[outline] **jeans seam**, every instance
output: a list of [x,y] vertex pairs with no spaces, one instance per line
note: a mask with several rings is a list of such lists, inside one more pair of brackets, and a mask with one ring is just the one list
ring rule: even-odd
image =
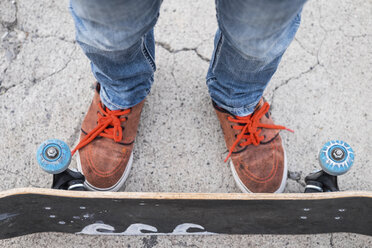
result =
[[[214,75],[214,70],[218,60],[219,60],[220,56],[220,49],[221,51],[222,42],[223,36],[222,38],[222,33],[220,33],[220,36],[218,40],[216,50],[214,56],[214,58],[211,65],[211,71]],[[215,76],[211,76],[213,77],[207,78],[207,81],[212,78],[215,78]]]
[[220,31],[220,36],[218,40],[214,59],[211,70],[213,72],[214,69],[218,59],[219,59],[220,55],[220,51],[222,46],[223,38],[223,32],[221,28],[222,24],[220,22],[219,4],[219,0],[215,0],[216,12],[216,18],[219,25],[218,24]]
[[148,62],[152,69],[153,73],[154,73],[156,69],[154,60],[150,54],[147,47],[145,43],[144,37],[142,37],[142,53],[144,57],[145,57],[147,62]]

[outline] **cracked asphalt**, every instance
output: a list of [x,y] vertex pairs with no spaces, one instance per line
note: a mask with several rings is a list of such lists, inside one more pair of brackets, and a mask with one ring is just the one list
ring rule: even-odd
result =
[[[372,146],[368,138],[372,136],[372,92],[371,88],[372,72],[372,2],[363,0],[330,1],[312,0],[304,8],[301,26],[295,39],[284,56],[279,68],[264,94],[271,104],[274,121],[295,130],[295,134],[282,132],[290,171],[286,192],[302,192],[304,188],[303,180],[306,174],[318,168],[317,156],[320,148],[327,140],[340,139],[347,141],[356,152],[356,161],[352,170],[338,179],[342,190],[372,190],[370,167]],[[221,131],[207,92],[205,77],[213,46],[213,38],[217,25],[215,17],[214,0],[192,0],[186,1],[164,0],[159,20],[155,30],[157,71],[154,85],[145,105],[134,151],[134,165],[125,187],[124,191],[197,192],[239,192],[228,167],[223,161],[227,153]],[[76,144],[81,122],[93,96],[93,78],[90,71],[89,63],[74,40],[73,22],[68,12],[68,1],[34,0],[0,0],[0,191],[18,187],[50,187],[52,178],[38,168],[35,157],[36,149],[41,142],[50,138],[64,139],[71,147]],[[1,247],[58,247],[68,245],[74,247],[96,246],[109,247],[274,247],[372,247],[372,237],[354,234],[288,235],[234,235],[200,236],[114,237],[70,235],[57,233],[44,233],[24,236],[0,241]]]

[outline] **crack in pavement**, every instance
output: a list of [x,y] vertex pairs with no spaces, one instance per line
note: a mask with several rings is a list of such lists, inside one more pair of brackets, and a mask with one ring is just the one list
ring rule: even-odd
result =
[[[41,81],[45,80],[65,70],[72,60],[73,59],[71,59],[66,62],[66,63],[62,68],[44,77],[39,78],[35,78],[31,81],[33,84],[34,85]],[[23,84],[25,80],[25,79],[20,82],[16,84],[10,85],[12,86],[6,87],[0,86],[0,96],[4,95],[10,90],[15,87]]]
[[155,44],[160,46],[169,52],[173,54],[175,54],[181,52],[188,51],[192,51],[202,60],[209,63],[210,61],[210,59],[204,56],[198,52],[198,46],[197,46],[193,48],[189,48],[185,47],[180,49],[175,49],[170,46],[170,44],[164,42],[158,41],[156,41]]
[[[73,60],[71,57],[61,68],[54,72],[44,77],[39,78],[35,78],[32,82],[35,84],[41,81],[43,81],[61,72],[67,68],[68,66]],[[75,52],[76,48],[75,46],[72,53],[73,54]]]
[[14,84],[8,87],[0,86],[0,96],[4,95],[8,92],[7,91],[19,85],[22,85],[24,83],[25,79],[23,80],[17,84]]
[[32,34],[31,38],[34,39],[32,38],[38,39],[36,38],[45,39],[52,38],[59,39],[59,40],[73,44],[76,44],[76,40],[72,40],[66,39],[66,38],[62,36],[63,37],[52,35],[39,35],[35,33],[36,34]]
[[[32,79],[31,81],[33,84],[34,85],[51,77],[65,70],[68,66],[73,60],[71,57],[61,68],[43,77],[37,78]],[[25,79],[20,82],[16,84],[12,84],[11,86],[7,87],[1,86],[1,83],[0,86],[0,96],[4,95],[11,89],[15,87],[23,84],[26,79]],[[72,53],[73,54],[77,48],[77,46],[75,46]]]
[[294,39],[301,48],[307,53],[311,55],[316,57],[316,53],[315,55],[313,52],[308,50],[302,43],[299,39],[298,40],[296,36]]
[[[2,41],[1,46],[4,50],[9,63],[8,63],[3,72],[4,76],[9,67],[16,59],[19,53],[21,52],[24,42],[27,38],[31,32],[28,32],[19,27],[18,5],[17,1],[13,1],[15,8],[15,19],[12,23],[7,23],[1,22],[1,25],[5,27],[6,31],[5,34],[2,35],[1,40]],[[58,39],[62,41],[70,43],[75,45],[77,43],[73,40],[69,40],[64,37],[54,36],[52,35],[40,36],[37,34],[33,34],[31,39],[35,38],[39,38],[43,39],[52,38]],[[11,85],[8,87],[1,87],[2,80],[0,77],[0,95],[4,94],[10,89],[21,83]],[[52,76],[60,71],[64,69],[63,67],[61,70],[57,71],[46,77]],[[35,79],[39,81],[44,79]],[[67,65],[63,66],[66,67]]]
[[[282,87],[288,85],[292,80],[296,80],[309,73],[319,66],[323,67],[326,71],[327,71],[323,64],[321,63],[319,58],[320,52],[326,39],[328,34],[328,30],[324,28],[321,22],[321,8],[319,4],[319,20],[318,20],[320,28],[324,31],[324,35],[320,43],[316,54],[309,53],[316,57],[316,63],[312,65],[305,71],[304,71],[297,75],[284,80],[284,82],[279,85],[277,85],[274,89],[272,93],[271,101],[271,105],[274,106],[274,102],[276,94],[276,91]],[[303,47],[303,46],[299,40],[295,38],[299,45],[304,51],[310,53]]]
[[271,105],[273,106],[275,105],[274,102],[276,94],[276,91],[282,87],[288,85],[292,80],[296,80],[300,78],[304,75],[311,72],[312,71],[317,67],[319,66],[323,66],[318,62],[310,66],[308,70],[302,72],[296,76],[291,77],[287,79],[282,83],[281,84],[276,86],[273,91],[271,99]]

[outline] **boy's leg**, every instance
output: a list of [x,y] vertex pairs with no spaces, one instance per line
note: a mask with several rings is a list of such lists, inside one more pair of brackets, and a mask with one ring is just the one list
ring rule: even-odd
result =
[[94,190],[116,191],[121,187],[128,175],[132,161],[132,151],[142,108],[144,100],[148,93],[153,82],[153,74],[155,70],[155,51],[153,29],[158,17],[161,0],[107,0],[103,1],[95,0],[70,0],[70,10],[74,20],[76,29],[76,39],[86,55],[90,60],[92,71],[98,82],[94,98],[85,118],[82,124],[80,142],[73,152],[77,150],[79,154],[78,165],[85,176],[87,187]]
[[[268,112],[268,104],[262,100],[263,92],[277,68],[283,54],[293,39],[300,23],[300,13],[306,0],[286,0],[280,1],[264,0],[260,1],[246,0],[216,0],[216,5],[219,28],[215,37],[215,47],[207,77],[207,84],[225,135],[225,140],[230,152],[234,177],[243,191],[250,192],[281,192],[284,188],[287,174],[284,149],[277,130],[285,127],[274,126]],[[267,124],[263,128],[261,123]]]
[[112,110],[129,108],[137,104],[143,100],[149,92],[153,79],[153,75],[155,68],[155,63],[154,59],[155,53],[153,32],[153,28],[158,18],[161,0],[107,0],[103,1],[97,0],[70,0],[70,9],[75,22],[76,32],[76,39],[86,55],[90,60],[93,73],[101,87],[100,95],[104,104]]

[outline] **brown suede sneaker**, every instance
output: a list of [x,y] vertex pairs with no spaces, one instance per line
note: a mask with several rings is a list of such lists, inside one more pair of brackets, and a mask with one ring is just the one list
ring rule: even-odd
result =
[[101,191],[118,191],[128,176],[132,163],[132,150],[133,148],[144,100],[135,106],[129,109],[112,111],[103,105],[99,97],[100,85],[97,84],[94,98],[82,124],[79,144],[72,152],[73,155],[78,149],[78,168],[84,175],[86,179],[85,184],[87,189]]
[[287,176],[287,169],[285,153],[279,131],[281,129],[292,131],[282,126],[275,125],[268,112],[270,107],[268,103],[261,99],[252,114],[244,117],[235,116],[224,110],[213,103],[223,131],[225,140],[229,153],[225,160],[225,162],[231,157],[230,165],[235,180],[242,191],[248,193],[282,193],[285,187]]

